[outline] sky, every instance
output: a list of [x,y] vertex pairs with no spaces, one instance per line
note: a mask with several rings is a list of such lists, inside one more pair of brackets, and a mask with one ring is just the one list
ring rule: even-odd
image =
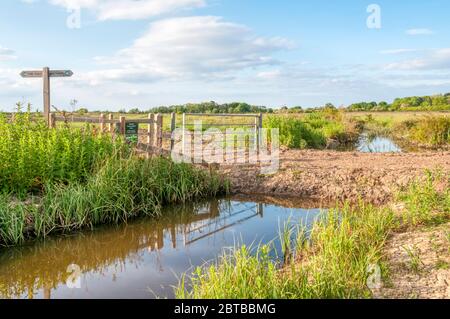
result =
[[[0,4],[0,110],[10,111],[17,102],[32,103],[34,109],[42,108],[42,81],[38,79],[22,79],[18,74],[23,70],[36,70],[46,66],[52,69],[71,69],[75,75],[71,78],[55,78],[51,80],[52,104],[61,109],[86,107],[91,110],[146,109],[157,106],[212,101],[222,103],[239,101],[272,107],[289,106],[315,107],[330,103],[340,106],[362,101],[391,101],[396,97],[450,93],[450,1],[446,0],[333,0],[296,1],[276,0],[2,0]],[[75,106],[69,102],[74,99],[78,101]]]

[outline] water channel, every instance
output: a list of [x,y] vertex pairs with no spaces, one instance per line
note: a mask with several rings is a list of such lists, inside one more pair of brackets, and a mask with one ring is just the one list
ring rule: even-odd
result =
[[[120,226],[104,226],[97,229],[64,236],[55,236],[44,241],[32,242],[20,247],[0,249],[0,298],[174,298],[173,288],[178,282],[181,275],[190,271],[195,267],[214,260],[227,248],[243,244],[255,246],[273,241],[276,251],[280,252],[279,240],[275,240],[286,223],[301,223],[308,228],[322,214],[317,205],[311,204],[290,203],[286,205],[268,204],[244,198],[214,199],[206,202],[168,208],[163,213],[163,217],[158,220],[150,219],[142,219]],[[72,284],[66,285],[69,278],[74,279]]]

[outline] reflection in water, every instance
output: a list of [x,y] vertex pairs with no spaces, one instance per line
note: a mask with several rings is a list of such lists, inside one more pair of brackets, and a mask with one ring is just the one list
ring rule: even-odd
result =
[[378,135],[374,135],[366,133],[363,133],[360,138],[357,144],[357,151],[365,153],[399,153],[403,151],[391,138]]
[[[63,237],[59,237],[17,248],[0,250],[0,297],[5,298],[134,298],[173,297],[173,288],[182,274],[217,257],[225,248],[240,244],[253,244],[266,243],[277,237],[280,224],[289,221],[293,223],[301,222],[308,227],[319,215],[319,209],[303,210],[239,200],[224,200],[174,207],[166,210],[160,220],[139,220],[127,225],[108,227]],[[67,272],[68,266],[72,264],[79,265],[81,272],[81,289],[70,289],[66,284],[67,279],[74,273]]]

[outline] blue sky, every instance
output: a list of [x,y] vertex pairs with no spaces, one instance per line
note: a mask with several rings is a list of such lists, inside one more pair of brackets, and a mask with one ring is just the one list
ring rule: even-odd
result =
[[[36,109],[42,106],[41,81],[34,79],[21,79],[18,75],[22,69],[37,69],[47,66],[56,69],[71,68],[75,74],[72,79],[52,79],[52,104],[70,110],[69,101],[77,98],[79,107],[114,110],[135,107],[146,109],[154,106],[214,100],[218,102],[244,101],[255,104],[277,107],[284,105],[318,106],[330,102],[338,106],[361,101],[389,101],[400,96],[436,94],[450,92],[450,23],[447,16],[450,11],[450,2],[446,0],[379,0],[302,1],[222,0],[2,0],[0,6],[0,109],[8,110],[18,101],[31,102]],[[366,8],[375,3],[380,10],[380,28],[369,28],[366,21],[373,15]]]

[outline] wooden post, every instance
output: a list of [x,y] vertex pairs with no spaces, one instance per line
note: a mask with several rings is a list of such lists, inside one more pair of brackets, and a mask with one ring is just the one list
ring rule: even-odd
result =
[[262,137],[261,130],[263,126],[263,115],[264,114],[260,113],[258,119],[258,139],[257,143],[258,147],[258,152],[259,152],[261,144],[262,144]]
[[154,117],[155,117],[154,114],[149,114],[148,116],[149,122],[147,130],[147,144],[151,146],[153,146],[154,135],[153,130],[155,120]]
[[124,116],[120,116],[120,133],[121,135],[125,135],[125,134],[126,118]]
[[47,124],[48,125],[49,125],[50,117],[49,119],[50,113],[50,75],[49,68],[44,66],[42,75],[43,79],[43,93],[44,113],[44,118]]
[[[108,129],[110,133],[113,133],[114,132],[114,128],[113,123],[109,123],[108,125]],[[112,113],[110,114],[109,114],[108,118],[111,122],[112,121],[114,117]]]
[[183,157],[185,156],[186,152],[186,113],[183,113],[182,120],[182,151]]
[[100,114],[100,129],[101,133],[104,133],[105,131],[105,120],[106,118],[104,114],[102,114],[104,113]]
[[162,148],[162,140],[163,122],[163,118],[161,114],[157,114],[156,117],[156,129],[157,127],[156,134],[156,147],[158,148]]
[[55,113],[51,113],[50,115],[50,119],[49,124],[51,128],[56,128],[56,117]]
[[176,128],[176,115],[177,114],[173,113],[171,115],[171,129],[170,127],[171,135],[171,147],[170,145],[171,152],[174,148],[174,146],[175,142],[173,134]]

